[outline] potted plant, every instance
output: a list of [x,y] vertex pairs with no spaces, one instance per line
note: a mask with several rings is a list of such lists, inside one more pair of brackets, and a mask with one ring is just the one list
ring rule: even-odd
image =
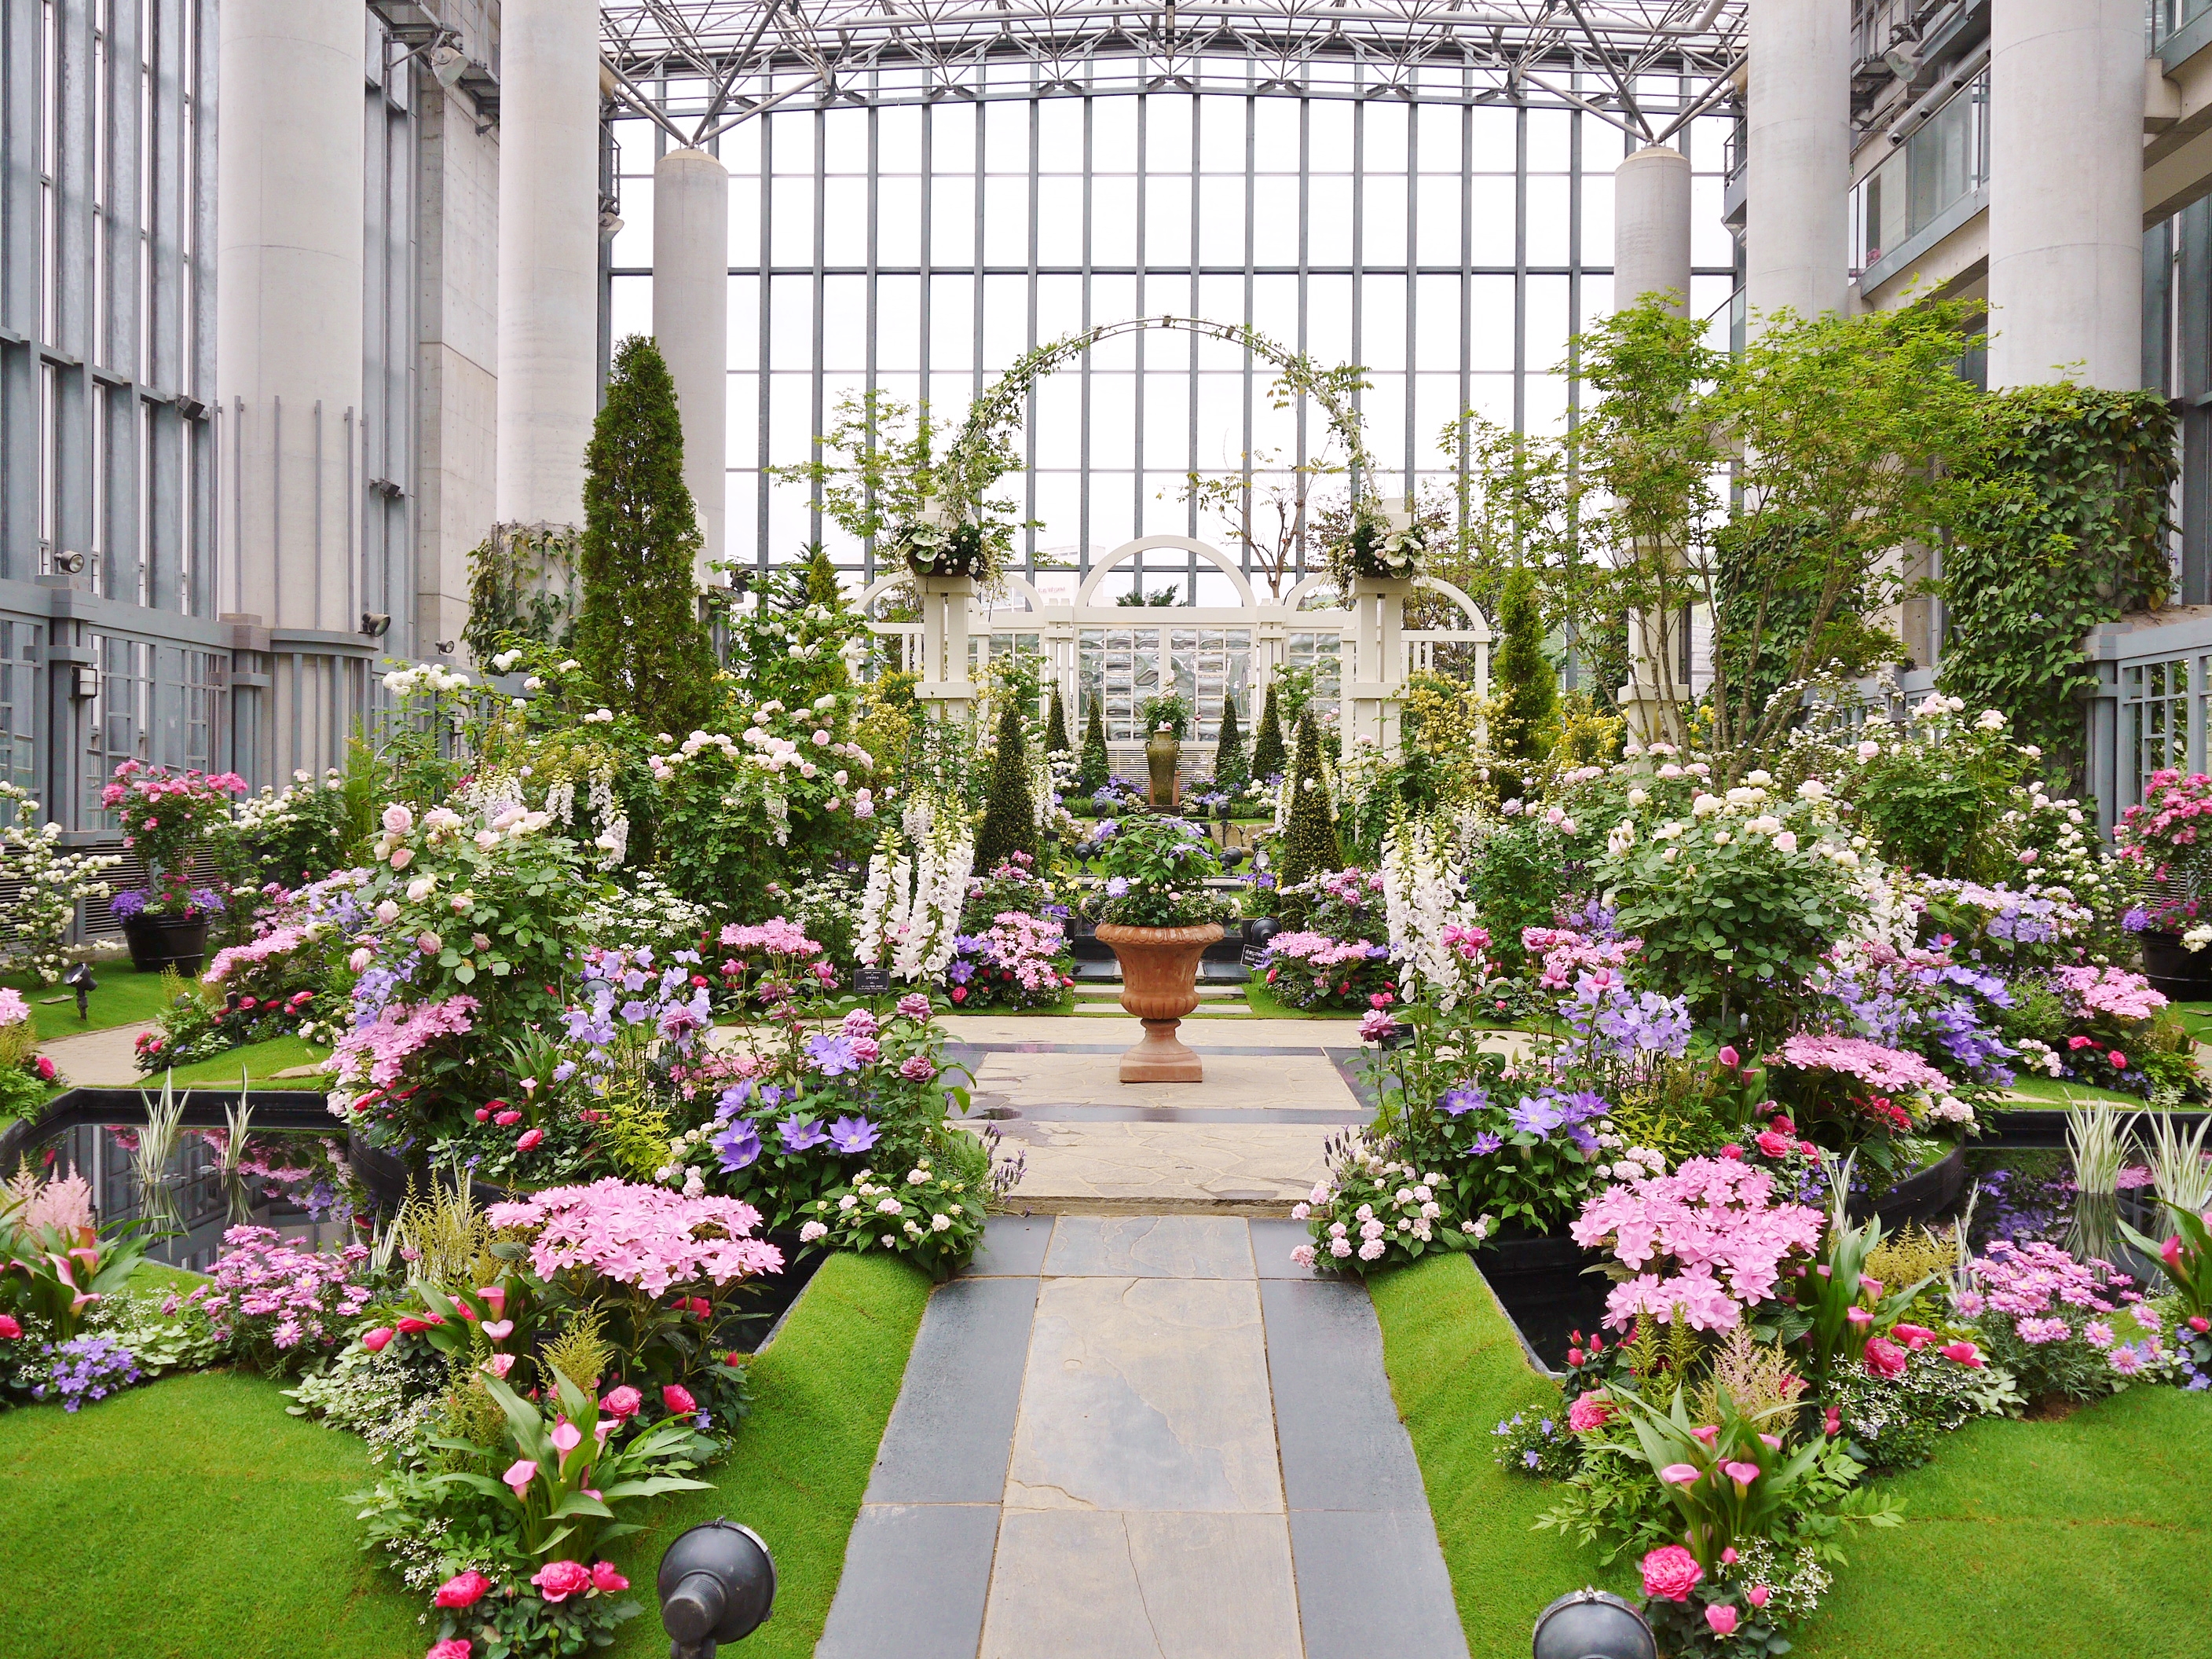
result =
[[2172,1000],[2192,1001],[2212,1000],[2212,954],[2203,948],[2212,942],[2212,923],[2203,914],[2207,907],[2196,896],[2161,899],[2131,909],[2124,921],[2138,933],[2143,969],[2153,988]]
[[2191,1001],[2212,994],[2212,963],[2202,948],[2212,939],[2212,929],[2203,927],[2195,892],[2212,846],[2204,835],[2212,823],[2198,822],[2212,813],[2212,779],[2201,772],[2185,775],[2172,768],[2152,773],[2142,803],[2127,806],[2113,832],[2118,855],[2143,882],[2159,884],[2166,890],[2158,901],[2130,911],[2127,925],[2139,933],[2145,970],[2155,988],[2172,998]]
[[1408,579],[1420,575],[1425,547],[1425,534],[1418,519],[1402,502],[1398,510],[1387,510],[1368,501],[1357,508],[1339,552],[1341,565],[1352,576],[1370,579]]
[[982,526],[967,519],[947,522],[940,519],[927,518],[896,533],[894,539],[911,570],[917,576],[965,576],[982,578],[989,574],[989,549]]
[[145,972],[173,966],[185,975],[198,973],[205,955],[208,917],[225,908],[224,895],[215,886],[192,886],[186,869],[191,853],[214,829],[228,822],[232,797],[246,791],[246,782],[234,773],[209,774],[192,769],[180,773],[128,759],[118,765],[102,795],[102,805],[116,814],[126,848],[137,850],[145,866],[145,885],[118,893],[111,902],[112,912],[122,921],[135,968]]
[[1122,1007],[1145,1023],[1146,1038],[1121,1058],[1119,1074],[1122,1082],[1202,1082],[1202,1061],[1176,1036],[1181,1019],[1197,1006],[1197,967],[1206,949],[1223,939],[1222,921],[1234,908],[1230,896],[1206,886],[1206,878],[1219,872],[1212,848],[1202,827],[1172,817],[1146,817],[1101,823],[1096,841],[1103,882],[1098,891],[1097,938],[1115,951],[1123,978]]
[[1170,693],[1146,698],[1139,708],[1139,722],[1148,734],[1146,750],[1149,773],[1149,804],[1157,808],[1173,808],[1178,802],[1176,775],[1182,742],[1188,728],[1191,706],[1179,693]]

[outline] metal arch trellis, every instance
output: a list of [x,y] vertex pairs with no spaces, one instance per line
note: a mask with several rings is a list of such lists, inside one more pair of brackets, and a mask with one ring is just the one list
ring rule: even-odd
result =
[[1356,365],[1325,368],[1249,325],[1162,314],[1101,325],[1034,348],[1022,356],[972,403],[962,428],[935,472],[946,503],[963,516],[973,516],[996,481],[1015,467],[1012,441],[1025,424],[1030,397],[1035,384],[1106,340],[1152,329],[1175,330],[1236,344],[1273,365],[1278,372],[1271,393],[1277,409],[1309,396],[1322,408],[1331,432],[1344,447],[1348,477],[1355,506],[1370,494],[1375,466],[1364,443],[1361,417],[1352,396],[1366,384]]

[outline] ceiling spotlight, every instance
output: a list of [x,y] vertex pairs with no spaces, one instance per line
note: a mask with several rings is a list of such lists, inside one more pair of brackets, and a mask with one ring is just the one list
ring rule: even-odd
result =
[[447,92],[454,89],[470,68],[468,57],[458,44],[448,41],[439,44],[428,55],[428,63],[435,79]]
[[624,227],[624,221],[614,211],[603,210],[599,216],[599,230],[603,240],[611,240],[621,233]]
[[383,638],[390,629],[392,618],[389,614],[364,611],[362,615],[360,631],[365,636],[372,640]]
[[1540,1615],[1533,1632],[1533,1659],[1656,1659],[1656,1642],[1650,1626],[1632,1606],[1618,1596],[1588,1588],[1555,1599]]
[[773,1560],[763,1541],[750,1528],[721,1519],[688,1529],[670,1545],[659,1568],[656,1583],[664,1626],[672,1639],[672,1659],[714,1659],[718,1644],[738,1641],[752,1633],[771,1614],[777,1581]]

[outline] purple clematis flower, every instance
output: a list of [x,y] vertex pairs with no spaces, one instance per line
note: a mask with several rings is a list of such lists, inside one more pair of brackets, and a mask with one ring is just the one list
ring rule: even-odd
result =
[[851,1039],[840,1034],[822,1034],[809,1039],[805,1048],[809,1058],[823,1076],[833,1078],[859,1070],[860,1062]]
[[1489,1156],[1498,1152],[1503,1146],[1502,1137],[1494,1133],[1486,1131],[1478,1134],[1472,1144],[1471,1150],[1475,1156]]
[[1446,1091],[1439,1103],[1442,1109],[1448,1115],[1455,1117],[1488,1105],[1488,1097],[1486,1091],[1477,1086],[1463,1084]]
[[826,1143],[830,1139],[829,1134],[814,1120],[803,1120],[794,1116],[778,1124],[778,1131],[785,1150],[793,1153],[804,1152]]
[[862,1152],[873,1146],[879,1138],[879,1130],[864,1116],[844,1116],[833,1121],[829,1128],[829,1137],[837,1152],[848,1154]]
[[750,1166],[758,1158],[763,1146],[756,1127],[750,1120],[740,1118],[732,1122],[726,1131],[710,1143],[719,1156],[723,1172],[734,1172]]

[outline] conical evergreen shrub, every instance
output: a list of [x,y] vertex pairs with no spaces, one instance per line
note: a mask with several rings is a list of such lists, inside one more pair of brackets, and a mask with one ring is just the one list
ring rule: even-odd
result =
[[1502,638],[1495,665],[1501,708],[1497,741],[1498,753],[1504,758],[1531,763],[1540,763],[1548,753],[1556,733],[1559,701],[1556,669],[1543,650],[1544,633],[1534,574],[1526,566],[1517,566],[1504,578],[1498,611]]
[[1261,779],[1280,776],[1287,769],[1288,757],[1278,715],[1276,690],[1272,682],[1266,690],[1261,720],[1257,728],[1250,761],[1250,776]]
[[1069,752],[1073,750],[1067,726],[1061,689],[1056,683],[1053,690],[1045,738],[1045,751],[1048,755]]
[[1292,800],[1279,867],[1279,879],[1285,886],[1303,882],[1316,874],[1340,868],[1341,855],[1331,813],[1328,787],[1322,771],[1320,737],[1315,716],[1309,711],[1298,722],[1296,764],[1291,775]]
[[631,335],[617,348],[586,457],[584,530],[580,560],[582,595],[574,641],[577,655],[608,704],[635,714],[647,732],[687,733],[711,719],[718,664],[700,614],[694,567],[702,544],[693,501],[683,477],[683,440],[672,379],[652,338]]
[[974,868],[985,874],[1018,851],[1035,855],[1036,835],[1026,754],[1026,740],[1018,702],[1008,696],[1000,716],[984,817],[976,838]]
[[1102,707],[1098,699],[1093,698],[1090,704],[1085,740],[1081,750],[1076,781],[1079,792],[1086,796],[1104,787],[1109,776],[1109,764],[1103,729]]
[[1213,773],[1215,789],[1234,795],[1249,782],[1249,772],[1234,696],[1226,696],[1224,701]]

